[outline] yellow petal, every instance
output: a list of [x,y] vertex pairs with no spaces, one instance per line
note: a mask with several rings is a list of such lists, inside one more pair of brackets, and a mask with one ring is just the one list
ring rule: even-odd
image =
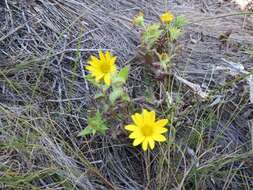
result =
[[141,132],[138,130],[133,132],[129,135],[130,140],[131,139],[139,138],[143,136]]
[[105,58],[105,57],[102,51],[99,51],[99,56],[102,63],[104,63],[106,61]]
[[92,76],[95,77],[102,75],[103,78],[104,74],[105,73],[100,72],[102,71],[96,70],[92,70],[91,73]]
[[125,126],[125,129],[129,131],[133,131],[138,130],[138,127],[135,125],[129,125]]
[[104,74],[104,81],[107,86],[110,86],[111,81],[110,76],[110,74],[106,74],[105,76]]
[[92,72],[93,71],[97,69],[89,65],[84,67],[86,68],[85,69]]
[[137,126],[142,126],[143,124],[143,117],[140,115],[142,114],[136,113],[130,117],[132,117],[132,119]]
[[148,138],[145,138],[143,142],[142,143],[142,148],[145,152],[147,150],[148,146]]
[[137,146],[142,143],[145,138],[143,135],[142,137],[138,138],[136,138],[133,142],[133,146]]
[[115,73],[117,69],[115,64],[110,64],[110,73],[113,74]]
[[98,82],[102,79],[100,78],[103,78],[104,74],[97,74],[99,73],[95,74],[95,81]]
[[174,19],[174,15],[170,12],[168,11],[164,13],[160,16],[160,20],[164,23],[168,24]]
[[100,67],[100,62],[98,61],[99,62],[95,61],[96,62],[92,61],[88,61],[88,64],[92,67],[96,69],[99,69]]
[[111,58],[110,61],[110,65],[114,65],[117,58],[116,56],[115,56]]
[[166,141],[166,139],[163,135],[159,134],[153,134],[152,137],[155,141],[162,142]]
[[147,109],[143,109],[142,113],[143,115],[144,120],[145,119],[149,118],[149,111]]
[[156,112],[153,111],[149,112],[150,120],[150,122],[154,123],[155,121],[155,113]]
[[98,58],[92,55],[90,58],[90,61],[88,62],[95,64],[99,64],[99,62],[100,62]]
[[164,133],[168,131],[168,129],[163,127],[158,127],[160,128],[156,128],[154,129],[155,133],[162,134],[160,133]]
[[149,121],[149,112],[145,109],[143,109],[142,112],[143,121],[146,125],[147,124],[149,123],[148,119]]
[[148,139],[149,146],[151,150],[154,149],[155,145],[155,143],[153,139],[151,138]]
[[153,111],[149,112],[148,110],[144,109],[143,110],[143,117],[146,124],[150,124],[155,122],[155,112]]
[[115,65],[112,65],[111,68],[110,72],[113,74],[114,73],[118,70],[117,69]]
[[167,122],[168,124],[168,119],[160,119],[162,120],[157,120],[159,121],[155,122],[156,127],[162,127],[166,126]]
[[106,51],[105,56],[106,61],[109,63],[111,58],[111,55],[109,51]]

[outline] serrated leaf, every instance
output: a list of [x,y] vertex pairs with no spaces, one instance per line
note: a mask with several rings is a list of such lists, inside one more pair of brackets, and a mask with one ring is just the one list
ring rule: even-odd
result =
[[109,98],[111,102],[112,103],[113,103],[124,94],[123,88],[119,87],[119,88],[112,89],[114,90],[110,93]]
[[142,37],[142,41],[149,47],[147,48],[152,48],[152,47],[154,44],[159,38],[162,33],[162,30],[160,30],[160,24],[156,23],[155,24],[151,24],[147,26],[146,30],[144,31]]
[[181,28],[188,23],[187,19],[183,16],[177,16],[175,19],[173,26],[177,28]]
[[82,136],[83,137],[87,135],[89,135],[93,133],[93,129],[89,127],[87,127],[81,131],[78,135],[78,136]]
[[170,31],[170,37],[172,41],[175,40],[177,40],[181,34],[181,30],[175,27],[171,27],[169,31]]
[[159,62],[161,66],[164,71],[167,71],[167,69],[170,64],[171,60],[171,56],[170,56],[166,53],[161,53],[163,54],[158,54],[159,60],[161,62]]
[[88,119],[88,125],[85,129],[80,132],[78,136],[85,136],[91,134],[95,135],[96,133],[105,134],[105,133],[108,128],[105,123],[104,119],[102,118],[102,114],[98,111],[97,111],[95,116],[89,117],[88,117],[87,121]]

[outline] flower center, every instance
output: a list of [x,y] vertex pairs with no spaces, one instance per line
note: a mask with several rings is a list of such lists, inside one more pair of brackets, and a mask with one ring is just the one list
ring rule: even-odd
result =
[[100,67],[102,72],[105,73],[109,73],[110,69],[110,65],[106,63],[102,63]]
[[142,132],[144,136],[151,136],[153,132],[153,129],[151,125],[147,125],[147,124],[142,127]]

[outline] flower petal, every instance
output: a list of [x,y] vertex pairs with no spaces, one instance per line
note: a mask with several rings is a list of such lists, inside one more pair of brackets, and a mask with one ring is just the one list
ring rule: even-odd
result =
[[133,132],[129,135],[130,140],[131,139],[139,138],[143,136],[141,132],[138,130]]
[[149,138],[148,141],[150,149],[153,150],[155,146],[155,141],[151,138]]
[[111,75],[112,74],[116,72],[117,69],[115,64],[111,65],[110,70]]
[[109,51],[106,51],[105,56],[106,61],[109,63],[111,59],[111,55]]
[[132,117],[132,119],[137,126],[142,126],[143,124],[143,117],[140,115],[142,114],[136,113],[130,117]]
[[99,56],[102,63],[105,63],[106,60],[104,55],[102,51],[99,51]]
[[104,81],[107,86],[110,86],[111,81],[110,76],[111,78],[110,74],[106,74],[105,76],[104,74]]
[[135,125],[129,125],[125,126],[125,129],[129,131],[133,131],[138,130],[138,127]]
[[160,19],[163,23],[168,24],[174,19],[174,15],[170,12],[168,11],[164,13],[160,16]]
[[168,119],[160,119],[162,120],[157,120],[159,121],[155,122],[156,127],[162,127],[166,126],[167,122],[168,124]]
[[159,133],[158,134],[164,133],[168,131],[168,129],[163,127],[160,127],[155,129],[155,133]]
[[150,111],[152,112],[149,112],[149,116],[150,122],[154,123],[155,122],[155,118],[156,116],[154,111]]
[[102,79],[100,78],[103,78],[104,74],[97,74],[99,73],[95,74],[95,81],[98,82]]
[[91,56],[89,62],[88,63],[93,66],[98,66],[100,61],[97,57],[93,56]]
[[143,109],[143,115],[144,121],[146,124],[150,124],[155,122],[155,112],[153,111],[149,111],[145,109]]
[[166,141],[166,139],[163,135],[159,134],[153,134],[152,137],[155,141],[162,142]]
[[90,65],[87,66],[85,66],[85,69],[92,72],[96,70],[97,69]]
[[93,70],[92,72],[91,70],[91,76],[96,77],[101,75],[104,76],[104,74],[97,70]]
[[148,146],[148,138],[145,138],[143,142],[142,143],[142,148],[145,152],[147,150]]
[[114,65],[117,58],[116,56],[112,57],[110,59],[110,65]]
[[145,138],[143,135],[142,137],[136,138],[133,142],[133,146],[137,146],[142,143]]

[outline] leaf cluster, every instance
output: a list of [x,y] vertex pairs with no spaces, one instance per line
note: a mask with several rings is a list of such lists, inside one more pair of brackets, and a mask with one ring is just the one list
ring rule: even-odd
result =
[[98,111],[97,111],[95,115],[95,116],[88,117],[88,126],[81,131],[78,135],[79,136],[83,136],[83,137],[87,135],[92,135],[90,134],[95,135],[97,133],[104,135],[105,135],[106,131],[108,128],[104,119],[103,118],[102,114]]

